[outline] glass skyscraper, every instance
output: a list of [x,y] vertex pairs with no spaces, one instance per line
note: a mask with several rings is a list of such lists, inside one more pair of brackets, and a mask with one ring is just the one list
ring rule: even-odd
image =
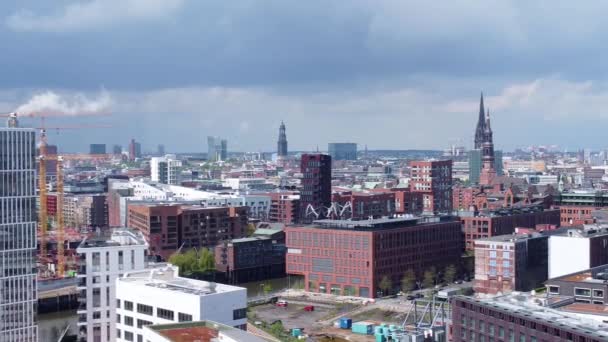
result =
[[0,341],[23,342],[32,342],[37,341],[36,309],[37,297],[36,270],[36,230],[37,226],[36,197],[35,130],[11,127],[9,128],[0,128]]

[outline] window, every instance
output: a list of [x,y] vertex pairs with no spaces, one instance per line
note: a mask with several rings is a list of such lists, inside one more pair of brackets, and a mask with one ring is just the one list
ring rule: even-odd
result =
[[153,314],[153,307],[151,306],[146,305],[142,304],[137,304],[137,312],[140,313],[152,316]]
[[574,292],[575,296],[581,296],[590,297],[591,295],[591,290],[586,288],[574,288]]
[[174,313],[173,311],[160,308],[158,308],[157,311],[157,317],[160,318],[173,321],[174,319]]
[[127,301],[126,302],[125,300],[124,305],[125,310],[132,311],[133,311],[133,302]]
[[122,300],[118,299],[116,301],[116,306],[117,308],[121,308],[121,301]]
[[101,305],[101,289],[99,288],[93,288],[93,307],[100,307]]
[[137,328],[142,329],[143,326],[152,325],[153,323],[151,322],[139,319],[137,321]]
[[246,318],[247,310],[246,308],[241,308],[243,309],[239,309],[233,310],[233,320],[243,319]]
[[134,324],[133,317],[127,316],[125,316],[124,319],[124,325],[131,326],[135,325]]
[[522,342],[526,342],[526,337],[523,333],[521,334],[520,335],[519,341]]
[[596,297],[604,297],[603,290],[593,290],[593,296]]
[[501,325],[499,328],[498,335],[500,338],[504,338],[505,332],[503,327]]
[[121,338],[121,330],[119,329],[118,328],[116,332],[117,334],[117,338]]
[[118,314],[116,316],[116,323],[121,323],[121,316],[122,315]]
[[183,313],[178,313],[178,321],[181,322],[189,322],[193,320],[193,319],[192,315],[187,314]]
[[548,286],[548,292],[551,294],[559,294],[559,286]]
[[138,334],[137,337],[137,342],[143,342],[143,336]]
[[119,251],[118,253],[118,257],[119,261],[118,260],[119,266],[119,270],[123,270],[124,268],[124,262],[123,251]]
[[133,333],[128,331],[125,331],[124,338],[127,341],[132,341],[130,342],[134,341]]
[[93,312],[93,319],[100,319],[101,317],[101,312],[97,311],[95,312]]

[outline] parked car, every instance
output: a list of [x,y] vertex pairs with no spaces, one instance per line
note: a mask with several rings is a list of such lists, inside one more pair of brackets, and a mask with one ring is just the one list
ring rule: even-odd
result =
[[310,312],[314,311],[315,307],[312,305],[308,305],[310,306],[305,306],[304,309],[304,311]]
[[407,298],[407,300],[413,300],[417,298],[415,295],[409,295],[405,298]]
[[279,300],[281,301],[277,301],[276,304],[277,307],[286,307],[288,306],[288,302],[283,300]]
[[420,293],[418,293],[414,296],[416,296],[416,298],[424,298],[424,294]]

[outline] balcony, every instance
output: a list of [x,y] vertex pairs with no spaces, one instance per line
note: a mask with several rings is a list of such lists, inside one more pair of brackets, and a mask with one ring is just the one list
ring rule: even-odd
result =
[[85,323],[87,323],[87,318],[86,314],[79,314],[78,317],[78,323],[79,325]]

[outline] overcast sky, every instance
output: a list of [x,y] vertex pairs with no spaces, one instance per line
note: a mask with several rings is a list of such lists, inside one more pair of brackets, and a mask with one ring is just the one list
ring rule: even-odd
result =
[[[325,149],[328,142],[353,141],[373,149],[440,149],[456,143],[470,147],[476,123],[480,90],[486,94],[497,148],[508,150],[534,144],[557,144],[570,150],[580,147],[604,148],[608,121],[608,59],[606,46],[608,2],[581,3],[570,1],[501,1],[309,0],[240,0],[236,1],[164,0],[8,0],[0,2],[2,52],[0,56],[0,110],[9,111],[30,106],[32,96],[50,108],[72,116],[48,120],[48,125],[110,124],[112,129],[92,129],[51,133],[49,139],[68,151],[87,151],[89,143],[126,144],[132,136],[149,151],[161,142],[170,151],[206,151],[206,135],[227,137],[231,151],[274,151],[281,119],[285,121],[290,150]],[[76,117],[71,115],[98,110],[111,113],[109,117]]]

